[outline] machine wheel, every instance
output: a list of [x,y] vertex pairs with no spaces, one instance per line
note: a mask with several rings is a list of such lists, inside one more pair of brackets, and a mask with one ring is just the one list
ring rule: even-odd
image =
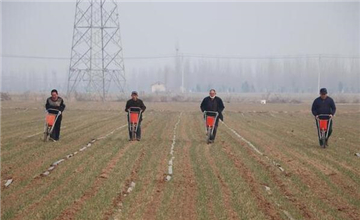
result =
[[43,141],[46,142],[48,138],[48,134],[46,130],[44,133]]
[[45,133],[44,131],[44,142],[45,142],[49,141],[50,137],[50,134],[47,130]]
[[321,146],[322,148],[326,148],[326,138],[325,131],[321,131]]
[[207,144],[210,144],[211,142],[211,136],[212,128],[211,127],[207,127]]
[[44,142],[49,141],[50,135],[50,130],[51,128],[46,125],[46,128],[45,128],[43,140]]
[[136,128],[135,124],[132,124],[131,127],[131,139],[132,141],[136,140],[136,135],[135,128]]

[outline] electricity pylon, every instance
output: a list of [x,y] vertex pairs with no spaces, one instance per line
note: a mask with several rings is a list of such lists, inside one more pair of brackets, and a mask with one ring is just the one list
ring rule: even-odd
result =
[[[76,6],[71,53],[71,57],[69,71],[67,93],[69,97],[73,92],[77,91],[99,96],[104,101],[108,92],[124,92],[126,82],[123,55],[123,50],[121,42],[119,18],[117,3],[113,0],[77,0]],[[115,88],[111,87],[114,83]]]

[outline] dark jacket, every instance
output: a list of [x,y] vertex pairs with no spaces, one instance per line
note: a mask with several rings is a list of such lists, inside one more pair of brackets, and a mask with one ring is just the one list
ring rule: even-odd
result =
[[200,106],[202,112],[207,111],[214,111],[219,113],[219,120],[220,118],[223,122],[223,117],[222,112],[224,109],[225,108],[223,103],[222,99],[216,96],[214,99],[211,99],[210,96],[204,98]]
[[143,110],[141,111],[144,112],[146,108],[146,107],[141,99],[137,99],[135,102],[133,99],[129,99],[131,100],[128,100],[126,104],[125,111],[128,112],[128,109],[131,107],[139,107]]
[[312,114],[315,116],[322,114],[330,114],[335,115],[336,109],[335,103],[334,102],[332,98],[328,97],[325,99],[321,99],[321,97],[319,97],[315,99],[312,105]]
[[62,98],[60,97],[55,101],[54,102],[50,96],[46,101],[46,103],[45,107],[47,110],[51,108],[54,109],[61,110],[59,111],[63,112],[65,108],[66,107]]

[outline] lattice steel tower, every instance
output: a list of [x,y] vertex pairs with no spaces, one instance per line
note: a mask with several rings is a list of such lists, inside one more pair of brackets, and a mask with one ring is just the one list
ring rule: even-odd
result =
[[[125,85],[126,81],[120,32],[120,27],[118,15],[118,8],[115,0],[77,0],[76,5],[70,65],[69,69],[67,93],[69,97],[75,91],[99,95],[102,100],[105,100],[106,96],[109,91],[124,92]],[[114,83],[116,91],[112,86]]]

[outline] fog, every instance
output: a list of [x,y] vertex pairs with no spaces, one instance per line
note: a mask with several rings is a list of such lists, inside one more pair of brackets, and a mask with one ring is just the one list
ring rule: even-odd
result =
[[[318,87],[326,87],[333,92],[360,93],[360,2],[271,2],[267,3],[261,2],[191,2],[118,2],[122,42],[127,83],[126,89],[150,92],[152,83],[160,82],[165,84],[169,92],[181,92],[182,71],[184,75],[184,92],[203,92],[211,88],[227,93],[266,92],[318,93]],[[75,2],[17,2],[5,1],[1,3],[2,37],[2,47],[1,90],[7,92],[23,92],[27,91],[46,92],[53,88],[59,89],[61,93],[66,93],[75,11]],[[110,92],[118,92],[114,87]]]

